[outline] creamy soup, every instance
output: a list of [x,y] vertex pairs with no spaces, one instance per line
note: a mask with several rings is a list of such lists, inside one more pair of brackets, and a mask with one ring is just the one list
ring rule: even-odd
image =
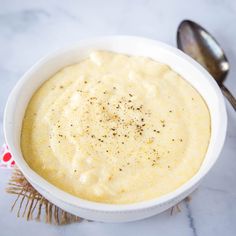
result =
[[78,63],[64,68],[46,81],[35,93],[30,101],[24,117],[21,138],[21,146],[24,158],[31,168],[52,184],[69,193],[84,199],[98,202],[118,204],[134,203],[162,196],[173,191],[191,178],[200,168],[207,150],[210,137],[210,117],[208,109],[203,99],[195,89],[168,66],[147,58],[131,56],[102,51],[95,51],[90,54],[88,58]]

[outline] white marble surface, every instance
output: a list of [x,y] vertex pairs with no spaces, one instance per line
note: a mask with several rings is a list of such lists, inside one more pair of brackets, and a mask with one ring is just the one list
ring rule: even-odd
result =
[[[236,63],[236,32],[235,28],[236,16],[236,0],[208,0],[190,1],[178,0],[174,1],[168,0],[157,1],[153,0],[133,0],[129,1],[121,0],[117,1],[107,0],[96,1],[88,0],[65,0],[61,1],[51,0],[38,1],[24,0],[18,1],[0,0],[0,119],[1,127],[4,106],[9,92],[20,77],[27,69],[41,57],[51,51],[85,38],[101,35],[126,34],[143,36],[161,40],[175,46],[175,37],[176,29],[180,21],[185,18],[193,19],[203,25],[214,34],[225,50],[232,65],[231,72],[228,77],[226,84],[236,96],[236,67],[232,66]],[[197,191],[193,193],[191,203],[181,203],[181,212],[171,216],[169,211],[148,219],[138,222],[122,224],[109,224],[90,222],[84,222],[67,226],[59,227],[33,222],[27,222],[23,219],[18,219],[9,211],[13,198],[5,193],[4,189],[10,174],[8,170],[0,170],[0,234],[4,236],[20,234],[25,235],[146,235],[179,235],[184,236],[223,235],[236,236],[236,129],[236,116],[231,107],[227,104],[229,123],[226,142],[221,157],[213,169],[205,179]],[[4,142],[1,128],[0,135],[0,143]]]

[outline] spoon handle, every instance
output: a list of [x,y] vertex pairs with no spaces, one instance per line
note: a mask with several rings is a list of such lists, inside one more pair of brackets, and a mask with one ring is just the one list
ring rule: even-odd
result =
[[236,100],[235,98],[227,88],[223,85],[221,86],[221,90],[224,95],[228,100],[236,112]]

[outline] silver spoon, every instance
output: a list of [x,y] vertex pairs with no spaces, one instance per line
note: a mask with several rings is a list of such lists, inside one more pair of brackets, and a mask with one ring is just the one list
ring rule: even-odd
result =
[[178,28],[177,35],[177,45],[179,49],[183,51],[190,56],[200,63],[202,66],[206,68],[216,81],[221,89],[221,90],[224,95],[228,100],[236,112],[236,100],[229,90],[225,87],[223,83],[229,71],[229,63],[222,49],[215,39],[203,28],[195,22],[189,20],[185,20],[180,23]]

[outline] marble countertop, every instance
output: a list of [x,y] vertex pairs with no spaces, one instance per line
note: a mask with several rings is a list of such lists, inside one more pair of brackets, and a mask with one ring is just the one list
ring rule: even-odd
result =
[[[103,35],[125,34],[142,36],[160,40],[172,45],[176,44],[175,40],[176,28],[181,20],[187,18],[195,20],[206,27],[218,40],[223,46],[232,65],[226,84],[236,96],[236,67],[233,66],[236,62],[236,32],[235,28],[236,16],[236,1],[232,0],[187,0],[163,0],[159,1],[153,0],[121,0],[117,1],[107,0],[94,1],[90,0],[68,0],[58,1],[54,0],[32,1],[28,0],[16,1],[0,0],[0,78],[1,82],[0,91],[0,126],[2,127],[3,112],[8,94],[22,74],[41,57],[49,52],[75,42],[81,39]],[[212,170],[199,187],[191,196],[191,201],[180,203],[181,212],[171,215],[169,211],[142,221],[122,224],[109,224],[84,221],[79,224],[58,227],[36,222],[27,222],[23,219],[17,219],[14,214],[10,213],[10,208],[13,198],[5,193],[4,190],[11,171],[0,169],[0,223],[1,235],[5,236],[18,234],[23,235],[144,235],[175,235],[188,236],[219,235],[236,236],[236,121],[236,114],[227,102],[227,109],[229,122],[226,142],[219,160]],[[0,134],[0,143],[4,142],[2,128]]]

